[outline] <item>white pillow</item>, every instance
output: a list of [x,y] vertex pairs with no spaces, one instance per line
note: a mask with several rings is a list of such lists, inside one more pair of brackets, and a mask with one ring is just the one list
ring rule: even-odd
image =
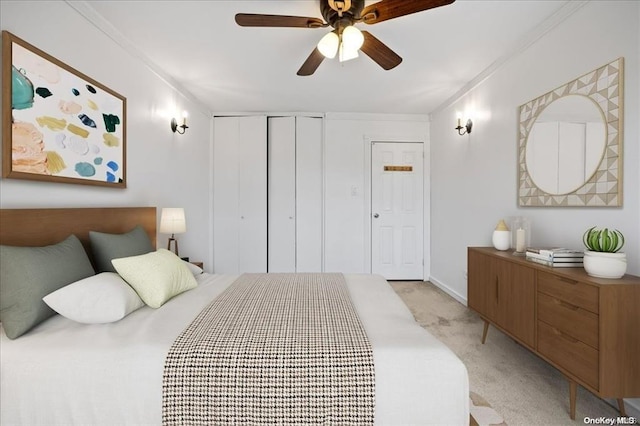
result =
[[123,318],[132,312],[145,305],[133,289],[117,274],[112,272],[105,272],[88,277],[65,286],[45,296],[43,300],[48,306],[63,316],[77,322],[91,324],[115,322]]
[[199,275],[203,273],[203,269],[196,265],[192,263],[185,261],[184,261],[186,265],[192,273],[195,277],[195,275]]
[[116,259],[112,259],[112,263],[116,270],[133,288],[147,305],[153,308],[158,308],[171,298],[185,291],[192,289],[197,286],[197,282],[189,268],[182,260],[173,253],[165,249],[158,249],[157,251],[141,255]]

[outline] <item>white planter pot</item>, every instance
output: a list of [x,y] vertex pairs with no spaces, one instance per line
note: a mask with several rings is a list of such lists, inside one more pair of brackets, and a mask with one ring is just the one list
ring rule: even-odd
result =
[[599,278],[604,278],[615,279],[620,278],[626,273],[627,265],[626,253],[615,253],[595,252],[587,250],[586,249],[583,261],[584,268],[588,275]]
[[507,230],[494,230],[492,237],[492,242],[494,246],[497,250],[507,250],[510,248],[511,232]]

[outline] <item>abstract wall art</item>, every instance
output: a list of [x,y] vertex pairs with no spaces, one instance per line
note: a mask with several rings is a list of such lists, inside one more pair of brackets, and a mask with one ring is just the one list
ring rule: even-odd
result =
[[126,98],[12,34],[2,30],[2,177],[10,178],[105,186],[119,188],[126,188]]

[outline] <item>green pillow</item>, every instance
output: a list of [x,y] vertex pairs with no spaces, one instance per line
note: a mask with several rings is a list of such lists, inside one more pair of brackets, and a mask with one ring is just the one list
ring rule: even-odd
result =
[[138,225],[134,229],[127,233],[121,234],[111,234],[93,231],[90,231],[89,235],[93,254],[97,272],[116,272],[111,262],[112,259],[145,254],[155,250],[147,233],[142,227]]
[[94,275],[95,272],[81,243],[75,235],[71,235],[66,239],[58,244],[42,247],[32,247],[0,246],[0,320],[7,336],[11,339],[15,339],[28,331],[32,328],[55,314],[42,299],[46,295],[78,280]]
[[154,252],[142,255],[112,260],[113,264],[118,273],[138,294],[147,305],[153,308],[158,308],[171,298],[183,292],[197,287],[197,282],[188,266],[175,254],[165,249],[160,249]]

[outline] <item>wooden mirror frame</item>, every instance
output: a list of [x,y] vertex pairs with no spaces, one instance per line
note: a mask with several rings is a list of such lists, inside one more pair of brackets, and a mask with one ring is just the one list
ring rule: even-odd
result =
[[[615,207],[622,206],[622,184],[623,112],[623,79],[624,58],[621,57],[577,78],[520,106],[519,111],[518,146],[518,205],[522,207]],[[545,107],[557,99],[568,95],[580,95],[588,97],[599,107],[606,122],[606,144],[603,157],[595,172],[584,184],[573,191],[565,194],[550,194],[537,187],[527,170],[526,159],[526,146],[529,134],[536,120]]]

